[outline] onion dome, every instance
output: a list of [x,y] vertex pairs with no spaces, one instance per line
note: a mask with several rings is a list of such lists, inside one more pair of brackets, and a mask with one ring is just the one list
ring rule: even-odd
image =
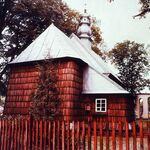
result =
[[83,41],[87,41],[82,43],[86,44],[88,44],[86,45],[91,47],[91,33],[92,35],[91,29],[91,25],[90,18],[86,11],[86,10],[85,8],[84,14],[81,16],[79,26],[77,32],[78,37]]

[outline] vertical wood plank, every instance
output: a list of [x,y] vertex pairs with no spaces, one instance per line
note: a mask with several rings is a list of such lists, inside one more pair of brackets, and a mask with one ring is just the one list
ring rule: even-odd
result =
[[18,149],[17,148],[17,138],[18,126],[18,119],[15,119],[15,123],[14,132],[14,150]]
[[7,137],[8,125],[8,120],[6,118],[5,123],[5,128],[4,141],[4,146],[3,150],[6,150],[6,145]]
[[10,149],[10,145],[11,131],[11,127],[12,123],[10,119],[8,121],[8,126],[7,139],[7,144],[6,142],[7,146],[6,144],[6,149]]
[[139,124],[140,130],[140,150],[143,150],[144,149],[143,144],[143,123],[141,119],[139,123],[141,124]]
[[106,150],[109,150],[109,122],[110,121],[106,120]]
[[85,121],[82,121],[82,133],[81,137],[82,141],[82,150],[85,150]]
[[70,121],[67,121],[67,150],[70,150]]
[[97,150],[97,124],[95,119],[93,123],[94,129],[94,150]]
[[1,143],[2,131],[2,119],[0,117],[0,150],[1,148]]
[[116,145],[115,132],[115,121],[112,121],[112,150],[116,150]]
[[51,150],[51,122],[52,121],[48,120],[48,150]]
[[88,125],[88,150],[91,150],[91,122],[89,120]]
[[[47,133],[46,135],[47,131],[47,127],[46,120],[44,120],[44,137],[43,141],[44,139],[43,146],[43,150],[46,150],[46,143],[47,145],[46,140]],[[59,136],[58,137],[59,139]]]
[[30,117],[28,121],[27,119],[28,130],[27,131],[28,134],[27,135],[28,138],[27,139],[28,147],[27,145],[28,148],[26,149],[30,150],[31,148],[31,135],[32,137],[31,133],[32,135],[31,124],[31,119]]
[[38,150],[39,148],[38,144],[39,132],[39,122],[37,118],[35,121],[34,119],[35,123],[35,131],[36,131],[35,135],[36,133],[35,138],[35,149]]
[[65,124],[63,120],[62,123],[62,150],[65,150]]
[[12,150],[14,146],[14,120],[12,120],[12,125],[11,136],[10,149]]
[[21,121],[20,124],[20,150],[24,149],[23,148],[23,142],[24,128],[24,122],[23,118],[19,121]]
[[55,150],[55,140],[56,134],[55,130],[56,126],[56,122],[54,120],[53,123],[53,150]]
[[75,123],[76,122],[72,121],[72,150],[75,150]]
[[103,125],[102,120],[101,118],[99,123],[100,133],[100,150],[103,150]]
[[123,141],[121,140],[123,140],[122,136],[123,138],[122,131],[122,123],[123,122],[119,121],[119,150],[123,150]]
[[148,124],[148,149],[150,150],[150,122],[146,123]]
[[35,136],[35,128],[36,128],[35,124],[35,120],[33,120],[32,125],[32,130],[31,128],[32,136],[32,150],[35,150],[35,139],[36,141]]
[[4,142],[4,136],[5,132],[4,134],[5,130],[5,123],[3,118],[1,125],[2,123],[2,127],[1,131],[2,129],[1,134],[2,132],[1,141],[1,150],[3,150]]
[[81,122],[77,121],[77,150],[80,150],[80,123]]
[[126,135],[126,150],[129,150],[129,125],[127,121],[126,120],[125,128],[126,126],[126,131],[125,129]]
[[20,130],[21,126],[21,121],[22,120],[18,119],[18,128],[17,141],[17,149],[20,149],[20,141],[21,129]]
[[58,135],[57,142],[57,149],[60,149],[60,121],[58,119],[57,124],[57,137]]
[[26,150],[27,150],[27,133],[28,135],[27,130],[27,120],[28,119],[24,120],[25,125],[24,138],[24,144],[23,149]]
[[42,148],[43,140],[43,136],[42,138],[43,134],[43,120],[41,118],[40,123],[40,129],[39,127],[40,131],[40,150],[44,150],[42,149],[43,147]]
[[136,144],[136,125],[134,120],[132,124],[133,128],[133,150],[136,150],[137,149]]

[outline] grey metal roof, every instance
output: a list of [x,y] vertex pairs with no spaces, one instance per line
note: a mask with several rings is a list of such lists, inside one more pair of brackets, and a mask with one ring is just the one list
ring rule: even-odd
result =
[[118,93],[116,94],[122,93],[126,94],[129,93],[116,83],[110,79],[104,74],[108,73],[112,73],[113,74],[106,64],[99,56],[89,49],[88,49],[83,45],[82,44],[80,40],[76,35],[72,34],[71,39],[65,35],[65,34],[52,24],[40,35],[15,59],[9,64],[12,64],[19,63],[43,60],[47,58],[60,58],[69,57],[81,59],[83,61],[87,64],[88,64],[88,68],[84,70],[83,85],[83,93]]

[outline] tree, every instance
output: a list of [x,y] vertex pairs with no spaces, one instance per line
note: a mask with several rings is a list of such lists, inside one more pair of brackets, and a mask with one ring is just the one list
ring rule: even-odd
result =
[[44,118],[49,118],[53,119],[59,112],[58,109],[59,103],[60,105],[60,100],[58,96],[59,92],[56,85],[57,81],[57,73],[56,71],[58,64],[54,63],[53,61],[49,59],[50,60],[46,60],[41,63],[37,65],[37,69],[39,73],[38,82],[37,88],[36,89],[31,96],[31,101],[30,114],[35,118],[39,118],[37,117]]
[[[0,61],[3,63],[0,63],[0,82],[3,82],[5,85],[7,81],[7,76],[6,76],[8,71],[6,65],[15,58],[40,34],[52,23],[53,23],[67,35],[69,36],[72,33],[76,33],[77,28],[79,21],[80,15],[77,11],[72,10],[65,4],[61,1],[51,0],[35,0],[37,1],[29,0],[17,0],[11,1],[11,7],[7,7],[10,6],[7,2],[7,0],[5,0],[3,4],[1,3],[3,8],[7,8],[3,16],[3,28],[1,28],[5,30],[0,30],[1,31],[0,50]],[[93,30],[94,35],[98,36],[94,40],[94,45],[96,45],[97,41],[97,38],[102,39],[100,33],[100,29],[99,31],[95,24],[95,26],[96,30]],[[100,39],[98,42],[100,43],[101,41]]]
[[[141,7],[139,14],[135,15],[134,18],[137,17],[145,17],[146,14],[150,12],[150,0],[139,0],[139,5],[140,3]],[[115,0],[109,0],[111,2]]]
[[145,17],[146,14],[150,12],[150,0],[140,0],[139,2],[141,5],[140,13],[139,14],[134,16],[135,17]]
[[145,75],[149,65],[148,60],[147,54],[144,48],[144,45],[142,44],[137,43],[133,41],[125,41],[121,43],[117,43],[115,47],[109,52],[109,55],[113,63],[115,64],[119,71],[119,77],[123,83],[126,89],[134,95],[141,90],[146,86],[149,84],[149,80],[145,79]]
[[[2,34],[2,32],[5,27],[5,20],[6,16],[9,12],[10,9],[12,5],[12,0],[0,0],[0,34],[1,32]],[[1,37],[1,33],[0,35],[0,39]]]

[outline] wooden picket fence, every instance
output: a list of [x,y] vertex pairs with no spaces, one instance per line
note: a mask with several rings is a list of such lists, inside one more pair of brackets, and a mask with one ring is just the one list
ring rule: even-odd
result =
[[150,150],[150,122],[141,120],[134,122],[130,123],[126,122],[113,122],[115,121],[110,122],[101,120],[94,120],[89,122],[85,121],[62,121],[38,120],[34,120],[22,118],[14,119],[6,118],[2,118],[4,119],[0,119],[0,150],[81,150],[79,149],[86,150],[126,150]]

